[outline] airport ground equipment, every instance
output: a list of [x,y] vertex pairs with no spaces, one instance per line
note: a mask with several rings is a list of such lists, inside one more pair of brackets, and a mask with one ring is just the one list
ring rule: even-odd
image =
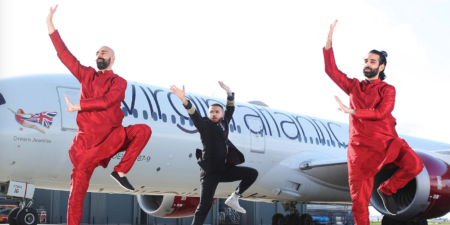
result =
[[272,225],[314,225],[314,222],[312,216],[308,214],[300,214],[296,207],[295,206],[300,203],[295,202],[292,202],[288,203],[283,203],[282,205],[284,209],[284,210],[289,212],[289,214],[285,216],[283,214],[279,213],[273,215],[271,222]]

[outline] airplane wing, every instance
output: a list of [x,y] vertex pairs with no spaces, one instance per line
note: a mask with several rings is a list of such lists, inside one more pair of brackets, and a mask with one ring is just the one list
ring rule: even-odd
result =
[[339,158],[337,159],[315,160],[305,161],[299,164],[299,168],[302,172],[318,179],[324,182],[335,185],[348,188],[349,184],[348,183],[348,177],[347,158]]
[[347,163],[347,158],[342,158],[344,159],[333,159],[321,160],[317,160],[305,161],[301,163],[299,169],[304,170],[309,170],[314,168],[323,167],[327,167],[339,165],[346,165]]
[[446,155],[450,155],[450,150],[438,150],[436,151],[432,151],[435,153],[443,154]]

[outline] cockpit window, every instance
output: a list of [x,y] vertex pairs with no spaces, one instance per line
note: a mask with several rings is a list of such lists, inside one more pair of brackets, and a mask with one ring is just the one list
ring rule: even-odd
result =
[[2,105],[6,103],[6,101],[1,93],[0,94],[0,105]]

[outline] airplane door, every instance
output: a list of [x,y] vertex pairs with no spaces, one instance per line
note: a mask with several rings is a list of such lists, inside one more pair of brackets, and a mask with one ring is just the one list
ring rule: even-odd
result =
[[67,95],[70,101],[74,104],[79,104],[79,100],[80,90],[79,88],[63,87],[57,87],[57,88],[59,99],[61,110],[61,130],[64,131],[77,131],[77,127],[76,120],[77,112],[66,112],[65,109],[67,108],[67,104],[65,99],[65,95]]
[[248,121],[251,130],[258,133],[256,133],[250,132],[251,140],[251,152],[260,153],[265,153],[265,139],[263,131],[263,126],[261,120],[256,118],[248,118],[247,123]]

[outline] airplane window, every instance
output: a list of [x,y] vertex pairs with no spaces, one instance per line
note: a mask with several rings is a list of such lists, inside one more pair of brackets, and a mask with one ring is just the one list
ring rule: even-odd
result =
[[176,117],[173,115],[171,115],[172,123],[175,124],[176,124]]
[[346,148],[345,142],[343,142],[343,147]]
[[310,143],[313,144],[313,140],[311,136],[310,139]]
[[143,116],[146,121],[148,118],[148,114],[146,110],[143,110]]
[[301,137],[302,136],[298,135],[298,139],[300,143],[302,140],[301,141]]
[[166,114],[163,113],[162,116],[163,122],[167,122],[167,118]]
[[328,146],[330,146],[330,143],[328,139],[327,142]]
[[338,141],[338,147],[341,148],[341,145]]
[[234,132],[234,129],[232,125],[230,123],[229,127],[230,125],[230,132]]
[[154,121],[157,121],[158,117],[157,119],[157,115],[156,112],[153,112],[152,115]]
[[332,143],[333,147],[335,147],[335,143],[332,139],[331,141],[331,145]]
[[262,137],[263,137],[263,133],[262,129],[259,133],[261,136]]
[[125,117],[128,116],[128,113],[125,107],[123,107],[122,110],[124,114]]
[[237,127],[238,133],[241,133],[241,129],[239,125]]
[[183,125],[185,125],[185,121],[184,117],[180,116],[180,123]]
[[133,117],[136,118],[138,118],[138,113],[136,109],[133,109],[132,114],[133,112]]
[[189,122],[190,126],[193,126],[193,122],[192,119],[189,118]]
[[319,141],[317,137],[316,140],[316,144],[319,145]]

